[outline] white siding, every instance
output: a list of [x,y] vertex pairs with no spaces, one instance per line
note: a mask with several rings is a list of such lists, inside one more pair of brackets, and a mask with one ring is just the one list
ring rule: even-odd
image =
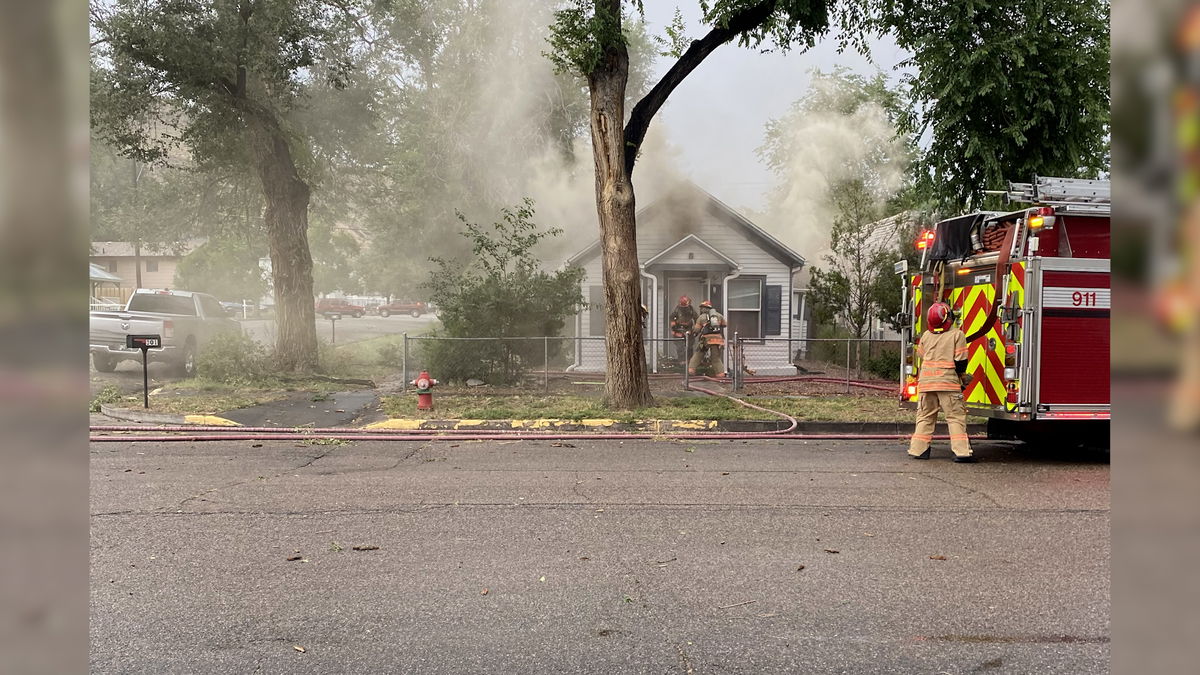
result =
[[[706,209],[700,209],[691,218],[687,229],[661,227],[668,214],[655,210],[639,220],[638,245],[639,263],[644,263],[689,234],[693,234],[740,266],[739,275],[763,277],[765,286],[781,286],[781,315],[780,336],[770,336],[763,344],[747,350],[748,366],[759,369],[789,369],[791,360],[790,354],[797,346],[788,344],[789,328],[793,340],[801,339],[802,322],[791,318],[794,312],[790,268],[733,225],[728,224]],[[710,266],[715,263],[711,252],[696,244],[689,242],[658,261],[651,271],[659,274],[657,292],[652,304],[653,314],[648,332],[659,338],[665,314],[674,306],[664,298],[665,286],[658,264],[669,264],[675,269],[682,269],[688,265]],[[577,369],[601,372],[604,368],[603,347],[597,341],[577,351]],[[596,251],[584,264],[585,277],[582,283],[585,299],[590,287],[602,284],[600,253]],[[583,310],[580,320],[580,336],[591,335],[589,311]],[[689,251],[696,254],[693,260],[686,259]],[[705,198],[697,192],[697,199]],[[726,288],[723,297],[728,295]]]

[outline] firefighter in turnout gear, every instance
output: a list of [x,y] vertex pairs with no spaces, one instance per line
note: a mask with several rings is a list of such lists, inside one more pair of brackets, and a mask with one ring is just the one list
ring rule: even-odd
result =
[[927,315],[927,329],[921,336],[916,350],[921,362],[918,384],[919,401],[915,429],[910,442],[909,455],[916,459],[929,459],[932,439],[939,409],[945,414],[950,433],[951,446],[956,462],[975,462],[966,432],[966,412],[962,395],[967,379],[968,348],[963,331],[954,325],[950,307],[941,301],[930,306]]
[[700,305],[700,312],[697,318],[694,328],[696,343],[696,348],[688,363],[688,374],[694,375],[697,368],[704,364],[710,366],[716,373],[717,378],[727,376],[723,358],[723,350],[725,342],[723,335],[723,331],[727,324],[725,318],[712,307],[711,301],[705,300]]
[[685,364],[691,355],[687,338],[694,329],[698,316],[696,309],[692,307],[690,299],[686,294],[679,298],[679,303],[674,309],[670,317],[670,326],[671,334],[675,339],[672,346],[675,359],[681,364]]

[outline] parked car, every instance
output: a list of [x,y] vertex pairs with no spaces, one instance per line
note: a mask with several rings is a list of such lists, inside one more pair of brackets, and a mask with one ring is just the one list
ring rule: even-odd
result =
[[384,305],[380,305],[377,309],[380,316],[386,317],[392,314],[408,314],[413,317],[420,317],[421,315],[429,312],[429,308],[426,303],[418,301],[395,301]]
[[360,318],[365,315],[366,311],[365,307],[352,304],[345,299],[337,298],[323,298],[317,301],[315,308],[316,313],[328,318],[333,315],[351,316],[355,318]]
[[221,301],[221,306],[229,312],[231,316],[237,319],[250,318],[259,318],[268,316],[273,308],[257,301]]
[[196,355],[210,337],[224,331],[240,331],[240,327],[211,295],[186,291],[136,289],[123,310],[89,312],[89,348],[96,371],[111,373],[122,360],[141,360],[141,349],[126,349],[126,336],[148,334],[162,336],[162,348],[149,350],[147,356],[149,361],[170,363],[185,377],[195,376]]

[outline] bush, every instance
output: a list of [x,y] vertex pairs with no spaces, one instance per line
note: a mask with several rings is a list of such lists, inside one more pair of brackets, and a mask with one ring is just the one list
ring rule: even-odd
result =
[[214,335],[207,340],[197,355],[197,373],[207,379],[228,384],[240,384],[264,377],[273,371],[273,359],[265,347],[241,332],[229,331]]
[[866,360],[865,370],[882,379],[894,380],[899,377],[900,369],[900,354],[896,352],[887,351]]
[[[488,228],[467,222],[460,213],[459,217],[473,246],[474,259],[455,262],[434,258],[439,268],[426,285],[431,301],[438,306],[445,337],[508,338],[556,336],[561,332],[567,319],[584,306],[580,285],[584,271],[573,267],[547,273],[532,250],[541,240],[561,234],[561,229],[540,230],[533,220],[533,203],[527,198],[520,207],[501,210],[501,219]],[[435,340],[421,345],[419,360],[441,379],[477,378],[496,384],[518,382],[524,373],[544,365],[546,345],[542,340],[512,339],[480,341]],[[550,344],[550,358],[557,358],[563,345],[557,340]]]
[[319,339],[318,351],[319,355],[320,371],[326,375],[336,377],[348,377],[353,375],[355,370],[355,362],[354,355],[347,350],[338,348],[333,344]]
[[377,354],[377,364],[386,367],[394,367],[403,362],[404,358],[402,342],[390,340],[379,346]]

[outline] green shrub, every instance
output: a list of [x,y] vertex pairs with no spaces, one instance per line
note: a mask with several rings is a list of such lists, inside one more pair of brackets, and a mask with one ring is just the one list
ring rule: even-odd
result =
[[404,359],[403,346],[402,341],[395,341],[389,340],[378,347],[377,356],[377,364],[386,367],[395,367],[401,365]]
[[327,375],[337,377],[348,377],[354,373],[355,360],[353,354],[347,350],[338,348],[334,345],[319,338],[319,355],[320,371]]
[[[462,262],[433,258],[439,269],[426,285],[431,300],[437,305],[445,336],[463,338],[508,338],[488,341],[423,341],[419,349],[419,361],[441,380],[479,378],[493,384],[510,384],[519,381],[525,372],[543,367],[547,346],[542,340],[516,339],[522,337],[557,336],[567,320],[585,305],[579,288],[584,272],[578,268],[564,268],[551,273],[544,271],[533,249],[543,239],[560,235],[561,228],[540,229],[533,221],[533,202],[527,199],[519,207],[501,209],[501,218],[490,227],[472,224],[459,214],[473,248],[473,259]],[[549,344],[549,355],[553,360],[561,354],[562,342],[555,340]]]
[[887,351],[866,360],[865,369],[872,374],[881,379],[886,379],[893,380],[899,378],[900,368],[900,354],[897,352]]
[[210,380],[230,384],[244,383],[264,377],[273,371],[273,360],[266,347],[240,332],[230,331],[217,334],[209,338],[197,354],[197,371],[199,375]]

